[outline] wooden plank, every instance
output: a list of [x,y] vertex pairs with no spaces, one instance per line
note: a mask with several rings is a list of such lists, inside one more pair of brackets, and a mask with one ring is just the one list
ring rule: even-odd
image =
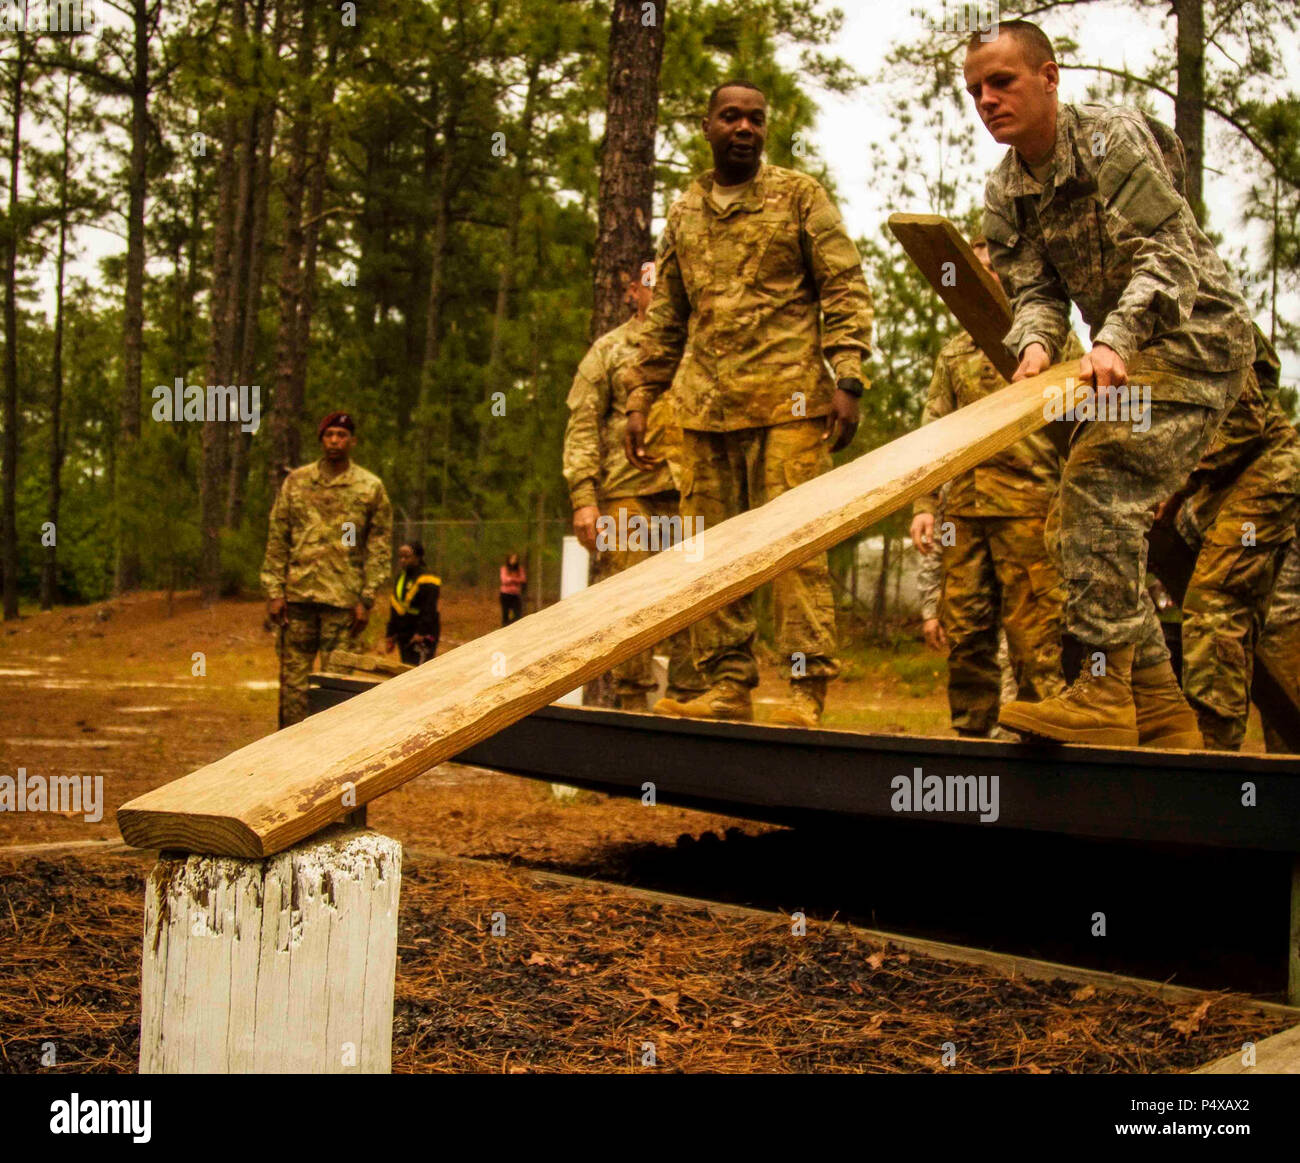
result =
[[342,817],[349,788],[359,805],[380,796],[711,612],[872,524],[1045,425],[1044,397],[1078,376],[1078,362],[1072,361],[1000,391],[696,536],[680,545],[364,693],[131,801],[116,813],[124,839],[133,845],[258,857],[274,853]]
[[1003,345],[1002,340],[1010,329],[1013,317],[1009,301],[998,283],[978,259],[970,246],[951,221],[940,215],[897,213],[889,215],[888,226],[906,252],[965,329],[1006,380],[1011,381],[1019,362]]
[[1247,1065],[1245,1048],[1227,1055],[1195,1070],[1194,1074],[1227,1075],[1272,1074],[1300,1074],[1300,1024],[1261,1041],[1252,1048],[1254,1061],[1252,1065]]
[[387,1073],[390,1067],[401,848],[396,841],[372,832],[342,827],[264,861],[205,856],[160,859],[146,886],[140,1073]]
[[390,675],[402,674],[414,668],[411,665],[379,655],[339,650],[335,650],[329,655],[331,665],[371,673]]

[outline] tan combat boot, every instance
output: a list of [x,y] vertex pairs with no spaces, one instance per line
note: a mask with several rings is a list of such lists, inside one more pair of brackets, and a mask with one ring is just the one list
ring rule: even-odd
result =
[[790,681],[790,699],[775,710],[771,719],[771,723],[809,728],[815,728],[820,725],[824,707],[827,681],[824,677],[809,677]]
[[1076,681],[1062,693],[1037,703],[1016,701],[1003,706],[999,718],[999,724],[1019,732],[1067,743],[1098,745],[1137,746],[1139,738],[1131,675],[1134,646],[1130,644],[1104,651],[1106,666],[1104,675],[1093,676],[1088,652]]
[[653,708],[655,714],[684,718],[738,721],[753,721],[752,699],[750,689],[741,683],[730,679],[724,679],[689,701],[680,701],[666,697],[658,701]]
[[1175,750],[1204,750],[1205,744],[1196,715],[1186,700],[1177,682],[1170,662],[1167,658],[1162,663],[1132,670],[1132,689],[1136,712],[1139,746]]
[[619,710],[643,713],[647,712],[648,708],[647,696],[645,692],[638,692],[630,694],[619,694],[618,699]]

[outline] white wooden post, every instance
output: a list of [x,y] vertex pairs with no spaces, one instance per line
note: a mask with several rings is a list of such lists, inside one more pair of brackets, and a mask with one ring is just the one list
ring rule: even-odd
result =
[[397,841],[368,830],[338,824],[274,856],[261,860],[201,855],[161,857],[146,886],[140,1073],[385,1073],[390,1070],[401,846]]

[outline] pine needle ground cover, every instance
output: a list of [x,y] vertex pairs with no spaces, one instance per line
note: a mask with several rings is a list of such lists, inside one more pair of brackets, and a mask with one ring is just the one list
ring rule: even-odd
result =
[[[597,884],[563,883],[490,863],[442,861],[410,852],[403,873],[393,1043],[394,1071],[573,1072],[795,1072],[1144,1073],[1188,1070],[1287,1028],[1287,1018],[1258,1012],[1241,997],[1209,994],[1196,1001],[1174,1001],[1060,980],[1044,983],[883,946],[845,925],[659,901]],[[131,1072],[137,1064],[143,883],[151,862],[145,855],[102,854],[91,857],[5,858],[0,864],[0,1071]]]

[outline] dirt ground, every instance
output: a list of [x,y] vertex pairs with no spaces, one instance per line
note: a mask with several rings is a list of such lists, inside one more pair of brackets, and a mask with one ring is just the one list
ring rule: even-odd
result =
[[[406,845],[394,1052],[400,1070],[641,1070],[644,1043],[653,1043],[661,1068],[688,1070],[936,1070],[942,1042],[960,1045],[958,1069],[1036,1072],[1180,1069],[1283,1028],[1227,997],[1201,1008],[1083,993],[1065,983],[1035,985],[918,956],[865,948],[844,925],[810,920],[809,935],[794,942],[781,914],[742,918],[630,898],[596,886],[540,883],[530,867],[617,878],[629,860],[670,862],[689,879],[692,856],[778,837],[765,825],[586,793],[559,801],[547,785],[447,763],[370,805],[369,823]],[[0,773],[104,776],[102,818],[39,812],[0,815],[0,846],[114,838],[119,804],[269,733],[275,726],[277,665],[259,601],[225,601],[205,610],[194,595],[141,595],[100,608],[57,609],[0,629]],[[139,939],[146,855],[0,855],[0,1070],[40,1070],[44,1043],[53,1043],[56,1069],[130,1070],[138,1052]],[[946,732],[943,660],[914,649],[845,651],[845,678],[831,689],[827,726],[934,734]],[[445,649],[496,626],[496,602],[449,595],[443,603]],[[485,935],[486,918],[498,907],[521,920],[513,941],[495,942]],[[760,721],[778,700],[782,687],[766,667],[756,696]],[[443,855],[496,862],[448,865]]]

